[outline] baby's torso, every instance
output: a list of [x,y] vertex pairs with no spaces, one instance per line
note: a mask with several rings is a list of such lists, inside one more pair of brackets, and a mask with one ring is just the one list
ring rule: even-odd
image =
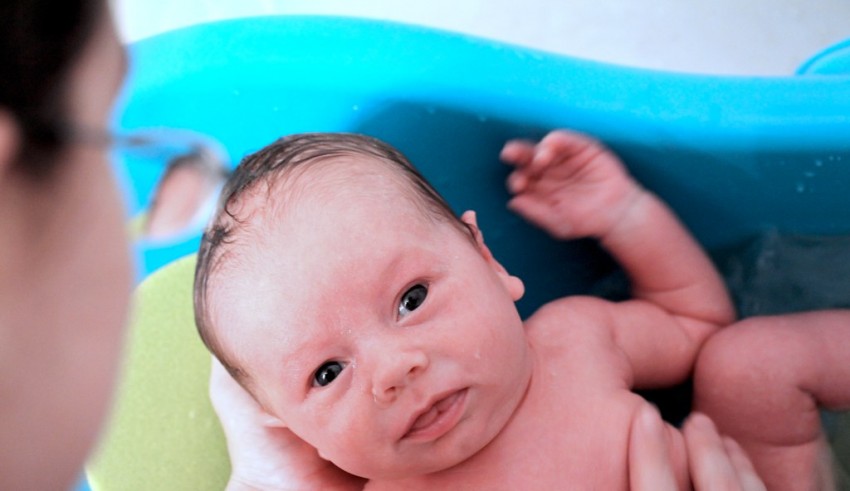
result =
[[[540,312],[529,320],[529,335],[538,361],[526,398],[510,422],[494,441],[470,459],[451,469],[407,482],[384,486],[374,481],[367,489],[534,489],[615,490],[628,488],[628,443],[632,422],[644,400],[629,390],[627,369],[610,336],[587,325],[577,326],[571,321],[557,321],[560,317],[557,312]],[[675,442],[671,451],[681,453],[681,442]],[[681,466],[685,464],[684,455],[675,455]]]

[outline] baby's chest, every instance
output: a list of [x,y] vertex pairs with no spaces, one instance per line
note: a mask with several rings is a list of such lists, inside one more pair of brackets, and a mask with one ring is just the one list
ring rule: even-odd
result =
[[[471,489],[594,489],[615,490],[627,488],[627,463],[629,431],[637,397],[623,390],[623,394],[586,394],[584,400],[575,400],[565,404],[563,397],[533,400],[530,393],[523,409],[493,443],[447,480],[445,484],[462,485]],[[547,404],[538,408],[537,402]]]

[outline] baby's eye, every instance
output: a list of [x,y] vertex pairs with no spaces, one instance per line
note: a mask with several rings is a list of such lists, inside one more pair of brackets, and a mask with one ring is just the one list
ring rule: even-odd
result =
[[404,317],[421,306],[427,296],[428,291],[426,286],[420,284],[416,284],[404,293],[400,301],[398,308],[399,316]]
[[325,387],[335,380],[344,368],[341,363],[334,361],[323,363],[314,374],[313,386]]

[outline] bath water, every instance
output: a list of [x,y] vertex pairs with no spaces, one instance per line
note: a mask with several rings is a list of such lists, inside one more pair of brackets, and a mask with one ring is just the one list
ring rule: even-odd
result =
[[717,252],[713,256],[727,283],[741,317],[776,314],[832,308],[850,308],[850,236],[815,236],[785,235],[775,231],[769,231],[741,245]]

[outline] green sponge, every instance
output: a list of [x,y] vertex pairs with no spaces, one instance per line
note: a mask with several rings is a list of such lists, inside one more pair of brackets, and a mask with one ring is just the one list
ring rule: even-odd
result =
[[93,490],[205,490],[224,489],[231,470],[223,434],[208,398],[208,384],[210,357],[195,330],[192,300],[192,290],[195,259],[193,255],[170,264],[149,276],[139,287],[135,296],[135,308],[128,337],[122,376],[111,421],[107,428],[99,449],[87,469],[89,484]]

